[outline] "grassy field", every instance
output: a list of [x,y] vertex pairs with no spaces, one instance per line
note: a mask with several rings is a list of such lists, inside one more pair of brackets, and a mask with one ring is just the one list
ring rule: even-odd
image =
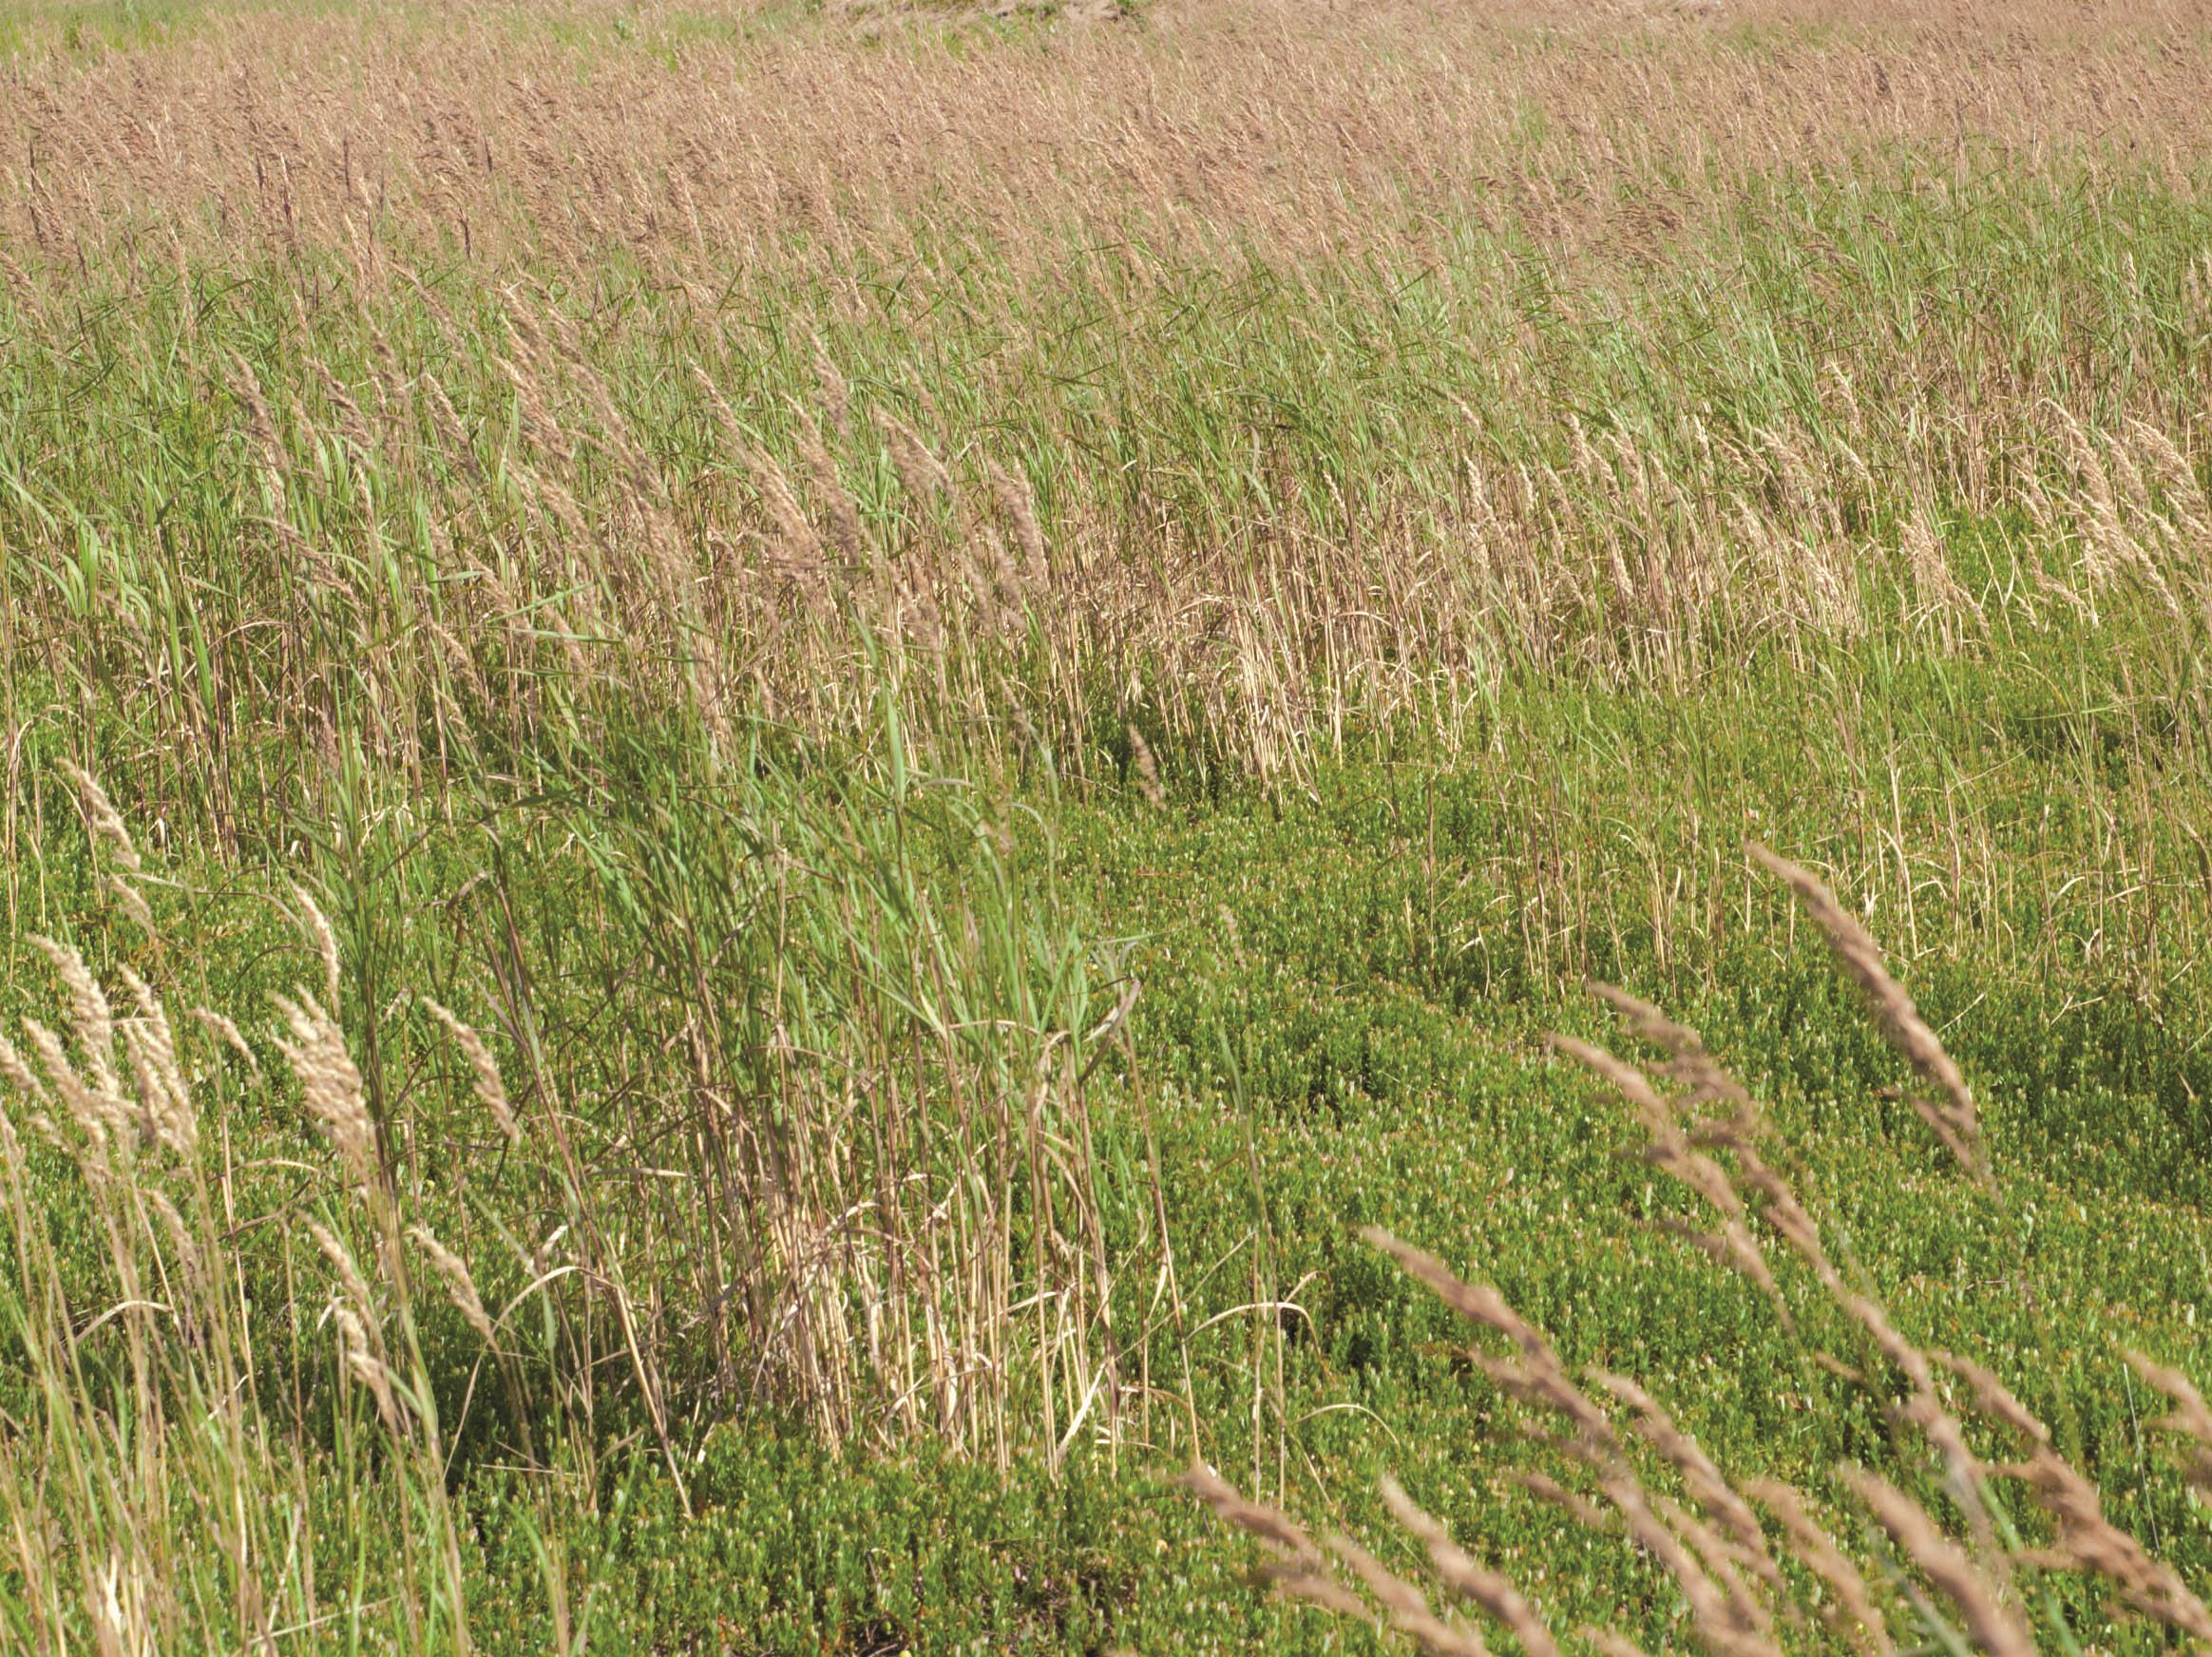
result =
[[1477,7],[1183,0],[1100,5],[30,0],[0,26],[0,1647],[38,1651],[944,1652],[1510,1651],[2084,1655],[2212,1640],[2212,1416],[2187,1388],[2212,1374],[2212,15],[2188,5]]

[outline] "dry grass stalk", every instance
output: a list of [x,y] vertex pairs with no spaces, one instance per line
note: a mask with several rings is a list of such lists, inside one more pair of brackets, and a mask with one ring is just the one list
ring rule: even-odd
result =
[[370,1390],[386,1429],[396,1436],[405,1433],[405,1423],[391,1370],[372,1349],[368,1331],[351,1305],[334,1299],[328,1309],[340,1333],[343,1361],[348,1370]]
[[467,1264],[437,1239],[428,1227],[420,1224],[409,1227],[409,1234],[429,1257],[444,1282],[450,1301],[488,1347],[496,1344],[493,1326]]
[[[1662,1222],[1716,1260],[1746,1277],[1763,1291],[1786,1322],[1791,1317],[1764,1254],[1746,1225],[1747,1209],[1725,1169],[1695,1147],[1699,1136],[1732,1145],[1748,1142],[1757,1121],[1745,1095],[1730,1124],[1688,1133],[1680,1127],[1675,1108],[1633,1067],[1600,1047],[1554,1034],[1550,1044],[1612,1084],[1633,1106],[1649,1137],[1642,1156],[1704,1200],[1719,1214],[1720,1228],[1711,1234]],[[1675,1074],[1691,1087],[1691,1098],[1714,1098],[1734,1104],[1743,1091],[1706,1054],[1694,1032],[1663,1019],[1654,1008],[1608,986],[1592,985],[1594,992],[1629,1018],[1632,1027],[1679,1054]]]
[[310,1218],[306,1228],[319,1249],[337,1273],[350,1304],[364,1320],[373,1321],[376,1315],[374,1299],[370,1286],[351,1251],[338,1237],[319,1222]]
[[2052,1448],[2050,1431],[1992,1370],[1971,1360],[1940,1351],[1932,1355],[1937,1362],[1967,1382],[1983,1413],[2029,1441],[2028,1460],[1995,1471],[2023,1480],[2037,1502],[2054,1520],[2058,1533],[2054,1548],[2038,1556],[2042,1562],[2090,1571],[2116,1585],[2126,1606],[2200,1641],[2212,1641],[2212,1613],[2169,1567],[2151,1557],[2139,1542],[2106,1519],[2098,1489]]
[[1385,1568],[1378,1559],[1347,1536],[1332,1535],[1328,1544],[1384,1609],[1392,1627],[1408,1636],[1429,1657],[1488,1657],[1487,1647],[1476,1631],[1437,1618],[1421,1591]]
[[1637,1037],[1669,1054],[1668,1076],[1688,1090],[1685,1104],[1691,1108],[1709,1103],[1725,1104],[1746,1133],[1756,1120],[1756,1106],[1749,1094],[1708,1050],[1698,1032],[1668,1018],[1660,1008],[1615,986],[1592,981],[1586,986],[1593,996],[1612,1009]]
[[322,910],[304,887],[296,884],[292,890],[302,910],[307,928],[315,942],[318,958],[323,969],[326,1004],[334,1012],[342,1001],[342,972],[339,950],[334,928]]
[[[1652,1158],[1728,1215],[1751,1213],[1737,1183],[1757,1201],[1758,1212],[1909,1386],[1892,1417],[1917,1427],[1936,1452],[1973,1535],[1972,1552],[1895,1484],[1860,1467],[1839,1468],[1838,1480],[1858,1497],[1906,1560],[1937,1590],[1974,1645],[1993,1657],[2029,1657],[2035,1645],[2012,1580],[2014,1563],[2092,1572],[2117,1588],[2120,1607],[2200,1641],[2212,1641],[2212,1611],[2165,1566],[2105,1516],[2099,1490],[2052,1449],[2049,1431],[1995,1374],[1972,1360],[1922,1349],[1902,1336],[1879,1302],[1851,1286],[1822,1244],[1817,1225],[1763,1152],[1757,1112],[1715,1080],[1718,1068],[1693,1034],[1646,1004],[1617,993],[1604,999],[1679,1061],[1671,1076],[1689,1090],[1731,1104],[1731,1116],[1684,1134],[1671,1103],[1635,1068],[1585,1042],[1556,1043],[1618,1088],[1661,1151]],[[1637,1436],[1680,1479],[1695,1511],[1646,1487],[1603,1413],[1573,1386],[1548,1340],[1489,1287],[1464,1283],[1433,1257],[1373,1228],[1363,1234],[1465,1319],[1510,1340],[1515,1357],[1473,1359],[1514,1397],[1565,1418],[1571,1435],[1531,1434],[1591,1472],[1610,1514],[1544,1475],[1517,1470],[1509,1476],[1595,1530],[1623,1533],[1675,1578],[1699,1643],[1717,1657],[1773,1657],[1776,1615],[1800,1626],[1802,1615],[1750,1500],[1779,1519],[1790,1552],[1821,1585],[1815,1609],[1834,1636],[1864,1657],[1892,1657],[1896,1648],[1881,1607],[1863,1573],[1789,1485],[1770,1478],[1734,1484],[1650,1395],[1631,1380],[1594,1370],[1592,1384],[1629,1407]],[[1398,1523],[1426,1547],[1437,1581],[1505,1622],[1533,1652],[1549,1639],[1504,1579],[1477,1566],[1394,1484],[1384,1482],[1384,1498]],[[1985,1491],[1992,1476],[2019,1478],[2057,1527],[2051,1547],[2011,1554],[2000,1548]],[[2191,1441],[2194,1477],[2212,1466],[2212,1411],[2185,1377],[2132,1353],[2128,1361],[2176,1406],[2163,1427]],[[2027,1443],[2025,1459],[1990,1470],[1979,1462],[1936,1384],[1938,1365],[1964,1382],[1983,1414]],[[1812,905],[1851,977],[1880,1005],[1887,981],[1863,932],[1840,926],[1823,888]],[[1346,1555],[1375,1593],[1421,1640],[1426,1603]],[[1929,1035],[1914,1035],[1908,1006],[1889,1013],[1927,1075],[1941,1076]],[[1946,1642],[1957,1638],[1917,1589],[1907,1592]],[[1607,1629],[1582,1631],[1599,1649],[1634,1648]],[[1859,1372],[1829,1360],[1834,1371],[1866,1386]],[[1692,1145],[1731,1157],[1736,1173]]]
[[74,786],[87,824],[95,839],[107,845],[118,862],[126,871],[137,873],[143,863],[125,822],[96,779],[86,771],[65,759],[55,761],[57,768]]
[[1784,1587],[1755,1514],[1701,1447],[1645,1389],[1624,1376],[1593,1371],[1592,1382],[1631,1408],[1639,1434],[1680,1476],[1696,1506],[1721,1530],[1724,1554],[1730,1563],[1749,1570],[1766,1589],[1779,1594]]
[[1490,1286],[1465,1283],[1434,1256],[1402,1242],[1381,1228],[1366,1227],[1360,1233],[1364,1241],[1390,1256],[1465,1321],[1505,1336],[1517,1349],[1518,1358],[1502,1360],[1476,1352],[1474,1362],[1513,1396],[1558,1413],[1575,1429],[1574,1451],[1595,1463],[1609,1466],[1618,1461],[1620,1445],[1617,1434],[1604,1412],[1574,1385],[1549,1342]]
[[1790,886],[1827,938],[1838,960],[1864,996],[1885,1037],[1942,1096],[1934,1100],[1914,1094],[1914,1106],[1963,1168],[1985,1184],[1992,1183],[1975,1105],[1962,1075],[1904,990],[1889,974],[1878,945],[1862,925],[1814,874],[1753,841],[1746,847],[1751,856]]
[[1863,1575],[1812,1514],[1796,1488],[1775,1479],[1745,1480],[1745,1493],[1767,1508],[1782,1523],[1796,1557],[1815,1574],[1834,1597],[1819,1609],[1832,1633],[1866,1657],[1892,1657],[1895,1646]]
[[192,1016],[220,1042],[238,1055],[244,1061],[251,1076],[257,1077],[261,1072],[258,1060],[235,1021],[225,1015],[205,1007],[193,1008]]
[[1178,1480],[1228,1524],[1262,1541],[1274,1555],[1264,1575],[1280,1591],[1338,1613],[1363,1618],[1366,1608],[1335,1579],[1325,1553],[1301,1528],[1275,1508],[1245,1498],[1229,1483],[1204,1465],[1195,1465]]
[[1148,804],[1156,809],[1165,808],[1166,798],[1155,759],[1150,745],[1135,726],[1131,724],[1126,731],[1139,791]]
[[476,1097],[510,1144],[520,1144],[524,1129],[509,1101],[496,1059],[477,1031],[440,1003],[424,997],[421,1002],[447,1030],[470,1064]]
[[1996,1590],[1957,1545],[1950,1540],[1917,1503],[1882,1478],[1865,1469],[1846,1466],[1838,1470],[1838,1477],[1859,1497],[1892,1539],[1960,1613],[1969,1639],[1991,1657],[2033,1657],[2034,1644],[2016,1609],[2000,1601]]
[[1558,1657],[1558,1647],[1547,1626],[1507,1577],[1484,1566],[1453,1542],[1441,1523],[1416,1505],[1395,1479],[1385,1476],[1381,1482],[1382,1496],[1399,1524],[1426,1547],[1437,1581],[1459,1597],[1478,1607],[1511,1632],[1528,1657]]
[[104,1101],[114,1102],[123,1092],[114,1066],[115,1025],[109,1001],[76,949],[37,935],[29,940],[50,962],[70,996],[71,1029],[84,1054],[91,1086]]
[[2171,1413],[2155,1424],[2162,1433],[2187,1440],[2188,1450],[2183,1461],[2183,1471],[2199,1492],[2212,1493],[2212,1412],[2197,1388],[2181,1370],[2162,1364],[2135,1350],[2125,1351],[2126,1362],[2150,1385],[2165,1397],[2174,1407]]
[[341,1028],[304,990],[299,1000],[276,998],[290,1037],[277,1036],[277,1046],[299,1079],[311,1114],[321,1124],[350,1176],[366,1190],[380,1182],[380,1154],[374,1124],[368,1108],[362,1078],[353,1061]]

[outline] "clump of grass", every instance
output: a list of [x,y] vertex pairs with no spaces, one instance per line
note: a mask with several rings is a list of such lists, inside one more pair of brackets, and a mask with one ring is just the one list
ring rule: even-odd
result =
[[[11,1432],[0,1442],[0,1524],[15,1538],[7,1603],[47,1645],[251,1644],[391,1608],[378,1637],[409,1650],[468,1645],[464,1522],[450,1501],[455,1457],[506,1458],[529,1496],[523,1523],[549,1550],[571,1479],[594,1486],[614,1420],[636,1421],[680,1503],[689,1477],[679,1443],[708,1407],[797,1420],[825,1440],[879,1447],[921,1435],[1005,1467],[1144,1433],[1154,1400],[1110,1314],[1127,1239],[1110,1247],[1089,1120],[1089,1086],[1135,989],[1103,1018],[1089,1003],[1083,962],[1022,914],[1022,884],[985,818],[916,793],[923,781],[895,761],[887,784],[811,818],[778,809],[774,841],[713,863],[690,826],[706,882],[688,898],[762,916],[754,946],[694,955],[696,938],[664,939],[696,996],[685,1038],[691,1089],[667,1115],[603,1130],[563,1098],[534,1048],[536,1013],[525,1000],[499,1005],[520,1038],[525,1087],[478,1029],[441,1003],[419,998],[425,1022],[462,1060],[478,1119],[444,1129],[495,1163],[470,1176],[434,1163],[426,1176],[421,1122],[378,1114],[359,1055],[370,1009],[348,1006],[355,977],[335,925],[303,889],[290,897],[317,978],[276,999],[273,1028],[213,1014],[172,1023],[162,995],[125,965],[120,1005],[75,947],[41,940],[69,1012],[61,1030],[27,1019],[23,1047],[0,1040]],[[963,846],[970,902],[949,908],[913,883],[916,842]],[[388,1577],[340,1586],[363,1514],[391,1511],[402,1545],[377,1558]],[[652,846],[604,842],[594,856],[620,879],[695,879]],[[290,1116],[310,1131],[276,1159],[239,1160],[232,1125]],[[656,1134],[653,1182],[613,1177]],[[546,1602],[563,1608],[570,1585],[548,1554]],[[100,832],[128,844],[120,816],[95,813]],[[137,1491],[161,1491],[162,1506],[134,1510]]]

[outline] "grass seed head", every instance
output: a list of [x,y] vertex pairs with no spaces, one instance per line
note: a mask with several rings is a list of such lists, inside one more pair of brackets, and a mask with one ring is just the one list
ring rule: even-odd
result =
[[1754,841],[1747,847],[1752,857],[1790,886],[1827,939],[1839,962],[1860,989],[1885,1038],[1942,1096],[1933,1101],[1915,1093],[1913,1106],[1965,1170],[1986,1185],[1991,1181],[1975,1103],[1961,1073],[1905,991],[1890,975],[1875,940],[1825,885],[1805,869]]
[[449,1299],[487,1346],[495,1344],[494,1330],[468,1268],[460,1257],[443,1245],[428,1228],[418,1224],[410,1228],[409,1233],[430,1260],[446,1286]]
[[467,1059],[473,1075],[475,1094],[479,1101],[510,1144],[519,1144],[524,1136],[522,1127],[508,1098],[496,1059],[477,1031],[437,1001],[423,998],[423,1005],[443,1024]]
[[1916,1502],[1881,1477],[1860,1467],[1843,1466],[1837,1476],[1860,1499],[1891,1538],[1959,1612],[1969,1639],[1990,1657],[2033,1657],[2035,1644],[2014,1607],[2005,1603],[2000,1591]]
[[378,1184],[380,1158],[375,1129],[367,1103],[363,1081],[348,1048],[342,1028],[304,991],[298,1002],[279,996],[275,1000],[290,1034],[276,1038],[278,1047],[298,1078],[311,1114],[320,1123],[352,1177],[365,1190]]

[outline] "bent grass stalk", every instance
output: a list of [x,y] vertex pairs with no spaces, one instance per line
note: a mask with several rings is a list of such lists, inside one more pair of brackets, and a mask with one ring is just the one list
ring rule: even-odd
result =
[[[1834,1470],[1835,1486],[1875,1522],[1895,1552],[1880,1563],[1888,1592],[1878,1591],[1797,1490],[1772,1478],[1731,1480],[1646,1390],[1626,1377],[1592,1371],[1592,1384],[1627,1409],[1630,1427],[1658,1465],[1644,1466],[1610,1413],[1576,1384],[1545,1336],[1489,1286],[1461,1279],[1433,1256],[1372,1227],[1363,1234],[1471,1325],[1507,1342],[1511,1356],[1473,1351],[1472,1362],[1513,1399],[1568,1430],[1552,1439],[1595,1491],[1590,1498],[1537,1474],[1523,1480],[1591,1528],[1627,1535],[1672,1576],[1699,1642],[1714,1657],[1776,1657],[1781,1625],[1821,1626],[1842,1648],[1876,1657],[1922,1640],[1997,1657],[2029,1657],[2040,1641],[2018,1578],[2039,1570],[2089,1572],[2113,1588],[2126,1612],[2202,1639],[2208,1612],[2176,1573],[2107,1518],[2097,1487],[2053,1449],[2050,1433],[1991,1369],[1972,1361],[1913,1345],[1876,1301],[1847,1286],[1808,1214],[1772,1164],[1749,1096],[1690,1030],[1619,990],[1592,986],[1633,1032],[1666,1052],[1680,1097],[1665,1097],[1633,1067],[1591,1044],[1557,1038],[1556,1045],[1616,1088],[1648,1132],[1647,1158],[1707,1205],[1763,1257],[1778,1244],[1811,1270],[1815,1286],[1906,1380],[1911,1395],[1895,1418],[1916,1428],[1968,1525],[1962,1540],[1891,1476],[1849,1463]],[[1432,1657],[1481,1648],[1474,1631],[1433,1617],[1422,1595],[1352,1543],[1333,1547],[1349,1584],[1286,1514],[1244,1497],[1201,1464],[1184,1481],[1226,1523],[1259,1539],[1271,1556],[1266,1573],[1285,1594],[1362,1621],[1379,1605],[1389,1625]],[[1805,903],[1885,1037],[1943,1095],[1919,1113],[1966,1174],[1979,1185],[1994,1180],[1965,1079],[1884,963],[1871,935],[1803,868],[1754,845],[1750,852]],[[1390,1514],[1421,1546],[1438,1587],[1503,1626],[1533,1654],[1555,1648],[1541,1615],[1506,1577],[1478,1562],[1391,1479],[1382,1489]],[[1984,1419],[2026,1444],[2026,1460],[1987,1467],[1977,1459],[1935,1383],[1938,1367],[1960,1378]],[[2131,1353],[2127,1360],[2178,1406],[2164,1429],[2183,1438],[2199,1470],[2212,1438],[2212,1416],[2181,1373]],[[1996,1500],[1999,1484],[2018,1482],[2056,1527],[2049,1546],[2026,1547]],[[1627,1630],[1585,1628],[1582,1637],[1609,1652],[1638,1649]],[[1827,1592],[1806,1602],[1777,1558],[1789,1558]],[[2041,1636],[2070,1651],[2074,1639],[2053,1603]],[[1720,1103],[1729,1117],[1684,1123],[1681,1113]],[[1657,1481],[1660,1468],[1678,1480],[1688,1503],[1673,1500]],[[1814,1349],[1812,1354],[1869,1387],[1875,1380]],[[1780,1305],[1777,1274],[1755,1274]],[[1772,1539],[1753,1503],[1780,1523]]]

